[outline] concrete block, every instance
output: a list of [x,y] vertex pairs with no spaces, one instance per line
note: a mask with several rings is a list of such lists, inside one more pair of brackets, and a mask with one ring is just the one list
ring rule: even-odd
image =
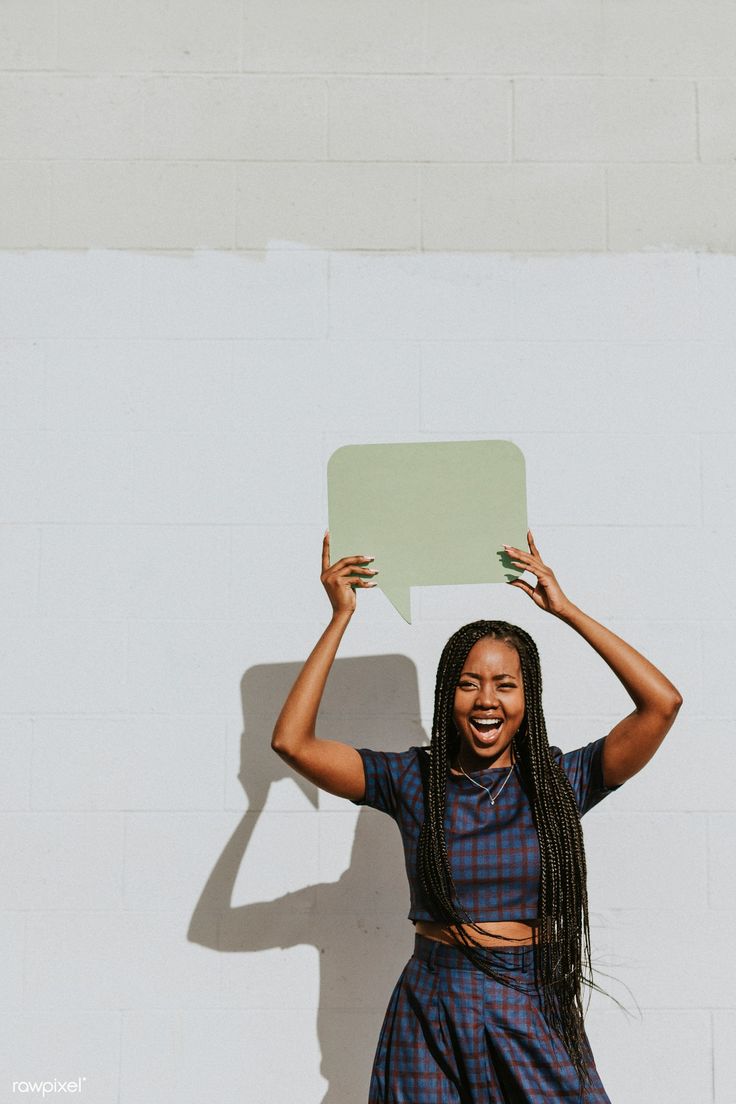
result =
[[279,428],[285,433],[308,429],[319,435],[328,425],[338,425],[356,441],[366,432],[398,435],[415,433],[419,425],[417,406],[421,352],[420,347],[397,341],[372,340],[355,342],[347,338],[343,340],[265,341],[244,341],[234,344],[231,413],[231,426],[236,430],[249,422],[265,425],[276,415]]
[[698,341],[713,334],[703,324],[698,304],[699,272],[697,258],[685,253],[676,255],[636,256],[606,256],[517,259],[514,266],[514,334],[526,341],[555,340],[634,342],[653,342]]
[[552,5],[537,1],[521,4],[506,0],[490,4],[465,4],[461,9],[447,0],[431,0],[428,11],[426,69],[432,72],[458,72],[552,76],[560,74],[600,74],[604,43],[604,31],[599,4],[584,4],[579,0],[558,0]]
[[220,526],[78,526],[61,524],[44,529],[43,559],[39,575],[39,608],[43,615],[58,618],[75,617],[82,608],[90,618],[108,619],[132,617],[149,618],[171,618],[226,617],[230,616],[229,593],[230,546],[229,534]]
[[[278,897],[295,885],[299,889],[317,880],[318,849],[315,814],[262,813],[250,836],[239,815],[211,812],[204,815],[183,811],[129,813],[126,818],[125,861],[125,908],[163,912],[167,909],[181,909],[183,913],[196,901],[198,908],[214,913],[236,911],[246,929],[250,928],[245,913],[247,906]],[[227,892],[218,889],[224,876],[223,865],[240,860],[240,866],[226,875]],[[234,849],[233,841],[238,833],[243,840],[243,852]],[[286,856],[279,841],[287,839],[289,844]],[[230,890],[233,878],[235,882],[231,901]]]
[[508,339],[513,333],[513,296],[507,273],[497,258],[451,255],[429,259],[422,256],[372,256],[360,254],[330,258],[330,337],[340,339],[388,338],[406,340]]
[[[736,908],[736,876],[733,865],[734,848],[736,844],[736,815],[732,812],[727,813],[711,813],[707,818],[708,840],[708,903],[710,908],[732,911]],[[724,916],[729,915],[724,910]]]
[[207,1009],[210,1016],[217,1003],[222,960],[209,949],[187,941],[188,910],[159,913],[154,911],[122,912],[97,907],[93,910],[36,912],[28,919],[27,940],[26,1006],[29,1011],[59,1012],[68,1015],[76,1011],[165,1010]]
[[[0,508],[6,523],[21,526],[27,523],[37,523],[39,519],[38,503],[41,478],[39,457],[30,448],[38,442],[39,434],[34,432],[18,433],[7,432],[3,438],[2,454],[6,477],[0,485]],[[36,593],[34,581],[28,577],[29,564],[25,569],[26,576],[24,584],[21,575],[11,586],[11,596],[18,585],[25,586],[25,594],[29,596]],[[20,568],[13,549],[18,547],[17,539],[6,544],[7,554],[15,563],[15,571]],[[38,551],[40,538],[37,532],[35,539]],[[22,609],[21,616],[27,611]]]
[[[0,1058],[8,1100],[35,1092],[41,1095],[42,1088],[23,1088],[22,1083],[14,1092],[12,1085],[13,1081],[36,1083],[46,1081],[52,1085],[55,1079],[62,1084],[77,1083],[81,1097],[93,1098],[96,1104],[116,1104],[119,1099],[120,1035],[120,1015],[119,1011],[81,1010],[72,1011],[59,1007],[54,1009],[18,1010],[0,1020]],[[47,1087],[46,1094],[78,1091],[72,1088],[55,1089]]]
[[195,713],[216,714],[233,703],[242,671],[231,647],[231,626],[225,621],[144,621],[129,622],[128,655],[128,709],[134,712],[184,714]]
[[120,814],[73,813],[7,812],[2,815],[3,829],[0,850],[5,873],[2,886],[2,905],[3,909],[54,910],[64,914],[69,910],[91,908],[110,910],[120,907],[122,896],[120,869],[123,841],[123,822]]
[[714,1104],[728,1104],[733,1097],[733,1086],[736,1081],[736,1062],[732,1042],[736,1028],[736,1010],[716,1010],[712,1013],[713,1029],[713,1050]]
[[410,0],[399,7],[388,0],[379,0],[368,9],[341,7],[324,0],[318,0],[307,9],[283,0],[249,0],[243,11],[241,54],[241,66],[244,71],[274,71],[296,73],[424,72],[423,40],[424,6],[420,0]]
[[0,69],[51,69],[55,63],[56,43],[56,0],[4,0],[0,12]]
[[633,6],[625,0],[604,0],[602,9],[605,40],[603,56],[604,72],[611,75],[625,75],[657,77],[731,77],[733,72],[732,57],[734,39],[736,35],[736,12],[728,0],[713,0],[705,5],[683,0],[668,3],[663,0],[645,0]]
[[[736,441],[732,432],[701,434],[700,441],[702,476],[702,519],[709,527],[728,532],[736,525],[736,509],[734,465],[736,461]],[[708,616],[717,619],[724,618],[728,607],[724,605],[724,599],[721,594],[712,604]],[[722,395],[724,406],[731,409],[733,405],[727,399],[727,386]]]
[[701,624],[701,648],[703,679],[703,700],[708,703],[708,711],[720,717],[730,717],[730,672],[736,633],[736,626],[732,621],[716,620]]
[[[215,433],[229,424],[232,408],[232,344],[226,341],[139,340],[59,340],[44,343],[46,369],[45,390],[35,412],[39,427],[52,430],[88,430],[92,421],[96,429],[117,433],[136,430],[194,431],[206,425]],[[33,404],[29,404],[28,418],[34,413]],[[33,378],[29,371],[27,391]]]
[[0,993],[0,1022],[5,1029],[0,1042],[0,1052],[4,1069],[8,1069],[12,1051],[3,1051],[9,1041],[8,1030],[10,1026],[10,1016],[6,1017],[5,1013],[11,1013],[16,1019],[23,1006],[23,977],[25,914],[21,912],[7,912],[0,915],[0,937],[2,944],[4,957],[3,970],[3,984]]
[[142,290],[143,332],[146,337],[184,339],[299,339],[325,336],[327,321],[327,259],[320,253],[273,250],[265,258],[246,254],[197,252],[172,266],[169,258],[149,256],[142,259],[143,286]]
[[144,128],[143,157],[160,160],[301,160],[322,159],[327,153],[327,89],[323,78],[168,75],[148,78],[144,85]]
[[79,76],[55,73],[3,74],[0,78],[0,117],[3,121],[0,133],[4,159],[123,159],[140,157],[141,153],[142,86],[138,78],[120,75]]
[[620,910],[616,912],[617,922],[615,932],[616,964],[610,972],[632,991],[626,1002],[632,1008],[634,997],[643,1010],[654,1009],[666,1010],[726,1009],[731,1007],[736,968],[733,957],[730,927],[722,911],[690,908],[685,897],[677,909]]
[[316,944],[312,917],[301,912],[292,914],[291,919],[278,915],[276,909],[288,907],[272,901],[257,905],[244,905],[232,910],[231,927],[239,941],[227,948],[235,953],[225,954],[220,1007],[239,1011],[246,1010],[280,1011],[291,1017],[296,1011],[317,1014],[321,1004],[320,975],[326,963]]
[[426,250],[505,251],[605,250],[604,183],[603,170],[595,165],[511,165],[429,165],[422,168],[422,248]]
[[182,1016],[180,1022],[179,1045],[177,1050],[178,1092],[171,1104],[196,1104],[209,1094],[215,1099],[226,1101],[233,1094],[233,1085],[241,1096],[244,1085],[254,1101],[289,1100],[297,1085],[300,1099],[305,1104],[319,1104],[327,1088],[327,1081],[320,1073],[320,1050],[339,1061],[350,1061],[348,1056],[336,1054],[329,1038],[325,1038],[315,1010],[272,1010],[260,1008],[238,1012],[208,1008]]
[[29,339],[17,341],[12,340],[0,341],[0,385],[3,395],[3,402],[0,411],[0,427],[6,431],[34,431],[44,427],[45,347],[41,342]]
[[732,80],[714,80],[702,79],[697,82],[698,123],[699,141],[699,158],[705,162],[720,162],[732,164],[736,158],[736,83]]
[[312,887],[319,882],[319,813],[313,810],[309,812],[279,812],[266,809],[259,816],[247,841],[247,847],[239,865],[232,893],[232,905],[237,908],[273,901],[275,911],[284,895],[301,896],[302,901],[290,902],[290,906],[301,911],[311,911],[313,898]]
[[126,696],[126,626],[117,622],[90,622],[83,620],[56,621],[41,617],[5,622],[2,640],[2,661],[5,671],[4,708],[7,713],[84,713],[115,712],[125,708]]
[[0,809],[4,811],[26,810],[30,809],[33,719],[21,717],[5,717],[0,723],[0,747],[2,754],[4,767],[0,781]]
[[6,618],[21,618],[38,613],[38,584],[42,533],[36,526],[7,524],[0,529],[0,571],[6,581],[6,589],[0,600],[0,609]]
[[21,162],[5,162],[0,165],[0,249],[42,248],[49,245],[51,238],[52,165],[25,161]]
[[627,783],[621,789],[609,795],[583,818],[591,907],[607,909],[637,909],[678,908],[681,903],[681,886],[687,883],[689,906],[694,909],[707,907],[708,901],[706,869],[708,852],[705,814],[675,812],[649,814],[618,810],[617,798]]
[[730,204],[736,185],[736,168],[731,165],[702,164],[670,165],[612,165],[607,168],[608,222],[609,227],[608,248],[617,252],[641,250],[647,251],[736,252],[736,232]]
[[[736,256],[710,256],[706,258],[700,257],[698,267],[698,280],[697,305],[701,316],[704,333],[712,335],[714,339],[725,344],[725,353],[733,364],[732,346],[736,337],[736,313],[733,308],[736,291]],[[722,428],[729,432],[733,425],[732,404],[721,402],[720,406],[728,412],[729,426]],[[724,389],[723,396],[730,395],[731,389],[729,385]]]
[[[725,431],[730,412],[724,398],[730,388],[731,350],[715,340],[709,343],[674,345],[666,341],[595,341],[557,340],[489,342],[449,341],[421,342],[421,428],[433,432],[482,433],[550,432],[569,422],[571,414],[589,429],[650,433],[653,424],[674,434],[713,430],[719,424]],[[524,387],[532,385],[538,400],[530,404]],[[473,403],[467,401],[468,388],[473,388]],[[520,275],[519,289],[522,296],[524,280]]]
[[[131,469],[140,481],[136,486],[131,512],[133,520],[145,522],[166,520],[169,524],[188,523],[195,519],[208,524],[276,524],[283,515],[274,499],[274,484],[264,484],[260,478],[257,465],[266,445],[265,438],[254,435],[241,439],[233,432],[215,440],[203,434],[138,434],[131,458]],[[279,466],[274,473],[282,497],[280,509],[284,511],[286,501],[294,503],[293,523],[308,523],[320,501],[322,471],[315,457],[309,455],[304,437],[290,437],[284,443]],[[170,468],[163,463],[168,456],[176,461]],[[302,484],[289,483],[301,472]],[[225,462],[234,464],[229,471]]]
[[120,1060],[119,1075],[120,1095],[129,1104],[143,1104],[149,1095],[154,1095],[159,1104],[174,1104],[179,1091],[177,1064],[179,1013],[174,1010],[168,1011],[151,1010],[141,1011],[131,1009],[120,1012]]
[[[259,540],[255,540],[252,526],[245,525],[232,528],[232,583],[231,616],[242,621],[267,623],[276,620],[286,621],[289,616],[302,622],[316,623],[321,617],[329,621],[331,609],[328,597],[319,580],[321,548],[324,527],[320,533],[317,526],[270,525],[259,528]],[[272,569],[267,574],[263,572],[263,558],[266,548]],[[315,567],[311,577],[296,566],[309,564],[310,560]],[[299,600],[294,602],[293,585],[298,586]]]
[[418,245],[418,173],[415,165],[343,163],[270,163],[238,164],[237,171],[237,248],[263,248],[275,235],[291,243],[299,242],[299,249],[334,249],[415,250]]
[[5,253],[2,258],[3,295],[0,301],[0,339],[39,339],[59,337],[87,338],[140,336],[141,315],[140,298],[140,282],[142,259],[134,255],[100,251],[89,254],[42,251],[32,251],[28,253]]
[[39,456],[38,482],[31,490],[36,493],[38,519],[47,522],[118,522],[130,519],[133,493],[127,459],[131,445],[131,434],[106,433],[89,428],[82,432],[48,430],[38,434],[37,445]]
[[106,162],[80,161],[59,163],[54,166],[53,217],[53,245],[57,248],[106,246],[122,249],[228,249],[234,246],[234,168],[224,163]]
[[137,811],[213,811],[222,809],[222,767],[225,743],[225,726],[221,718],[184,716],[132,718],[124,717],[43,717],[35,721],[35,754],[32,799],[35,810],[124,811],[131,816]]
[[[610,1098],[641,1102],[666,1100],[670,1104],[691,1104],[696,1100],[705,1102],[711,1100],[711,1037],[709,1013],[705,1010],[674,1011],[645,1009],[641,1013],[629,1005],[630,1017],[607,1001],[607,1010],[592,1010],[586,1020],[586,1028],[604,1086]],[[622,996],[617,990],[616,997],[622,1001]]]
[[213,10],[201,3],[178,0],[162,5],[136,0],[120,5],[111,0],[61,0],[58,18],[58,67],[62,69],[87,72],[117,70],[148,72],[160,70],[175,71],[235,71],[240,67],[241,0],[224,0]]
[[618,79],[581,77],[536,79],[519,77],[514,79],[514,160],[522,161],[561,162],[615,162],[638,161],[689,162],[697,159],[696,101],[693,83],[685,80]]
[[511,85],[509,81],[490,78],[420,77],[333,77],[328,81],[329,99],[329,157],[335,160],[358,161],[508,161],[511,153]]

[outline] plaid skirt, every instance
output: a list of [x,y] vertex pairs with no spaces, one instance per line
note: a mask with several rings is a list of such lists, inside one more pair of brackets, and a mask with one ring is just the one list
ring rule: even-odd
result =
[[534,947],[521,945],[492,947],[492,967],[522,986],[521,991],[488,977],[454,947],[415,934],[415,948],[392,993],[380,1033],[370,1083],[368,1104],[612,1104],[601,1083],[586,1034],[592,1083],[584,1093],[561,1039],[550,1030],[541,1010],[541,999],[534,980]]

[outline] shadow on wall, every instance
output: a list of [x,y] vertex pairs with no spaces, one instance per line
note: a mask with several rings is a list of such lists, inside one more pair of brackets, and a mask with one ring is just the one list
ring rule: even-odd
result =
[[[270,748],[271,731],[282,705],[303,664],[258,666],[248,671],[241,684],[244,723],[239,777],[248,798],[248,809],[223,850],[195,907],[188,933],[189,940],[223,952],[249,952],[307,944],[319,949],[320,987],[317,1026],[322,1059],[320,1072],[329,1085],[321,1104],[363,1104],[367,1096],[371,1068],[383,1015],[394,985],[413,948],[414,927],[407,918],[409,895],[400,836],[394,820],[379,811],[360,807],[349,865],[338,881],[309,886],[275,900],[232,907],[232,893],[242,861],[266,801],[271,784],[287,777],[294,779],[317,810],[319,789],[291,770]],[[319,737],[396,752],[427,741],[419,720],[416,668],[405,656],[395,655],[334,661],[319,714]],[[290,1048],[285,1045],[284,1061],[288,1063]]]

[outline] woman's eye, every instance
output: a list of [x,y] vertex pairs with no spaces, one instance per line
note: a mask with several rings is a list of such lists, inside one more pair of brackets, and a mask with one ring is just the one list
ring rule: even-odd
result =
[[[460,688],[475,689],[474,684],[464,682],[459,684]],[[516,689],[515,684],[501,684],[499,688],[505,688]]]

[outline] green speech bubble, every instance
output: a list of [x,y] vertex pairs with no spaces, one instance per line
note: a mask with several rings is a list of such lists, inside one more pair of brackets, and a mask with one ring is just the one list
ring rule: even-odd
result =
[[523,453],[514,443],[504,440],[355,445],[342,446],[330,455],[327,469],[331,563],[347,555],[374,555],[378,586],[407,623],[411,623],[410,586],[505,582],[524,573],[511,564],[503,544],[527,550],[526,479]]

